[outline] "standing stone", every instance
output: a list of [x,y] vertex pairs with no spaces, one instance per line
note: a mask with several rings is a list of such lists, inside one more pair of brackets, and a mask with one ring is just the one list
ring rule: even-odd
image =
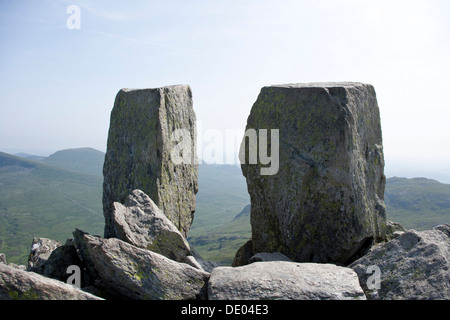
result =
[[[105,219],[105,238],[114,236],[111,214],[114,202],[124,203],[131,192],[136,189],[140,189],[150,197],[182,233],[185,237],[191,225],[195,209],[195,195],[198,190],[198,168],[196,154],[196,131],[195,127],[196,117],[193,108],[191,88],[186,85],[179,85],[152,89],[143,89],[139,90],[123,89],[118,92],[111,115],[106,154],[103,170],[104,177],[103,192],[103,204]],[[179,158],[189,160],[179,163],[173,157],[174,153]],[[189,147],[184,149],[179,146],[186,144]]]
[[[246,162],[241,165],[251,199],[251,217],[253,252],[281,252],[296,262],[328,262],[347,264],[354,260],[374,242],[385,238],[385,218],[384,191],[385,183],[381,125],[375,90],[371,85],[356,83],[313,83],[270,86],[262,89],[249,115],[246,129],[268,129],[279,129],[279,171],[272,175],[261,175],[261,168],[268,167],[260,163],[261,153],[256,164],[249,164],[249,147],[245,151]],[[269,145],[267,154],[276,149],[268,136]]]

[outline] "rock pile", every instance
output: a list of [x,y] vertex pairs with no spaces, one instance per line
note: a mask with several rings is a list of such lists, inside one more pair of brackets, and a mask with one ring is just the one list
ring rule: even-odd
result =
[[[386,220],[383,198],[384,189],[383,158],[380,123],[375,93],[372,86],[356,83],[319,84],[274,86],[263,88],[249,116],[247,128],[260,129],[279,128],[279,148],[269,145],[269,150],[280,150],[279,171],[276,175],[260,176],[262,164],[241,164],[251,198],[252,238],[238,250],[232,267],[219,267],[216,263],[203,260],[190,246],[185,237],[193,218],[197,188],[197,168],[195,164],[175,163],[170,159],[174,141],[170,137],[174,129],[186,129],[195,142],[195,120],[189,86],[180,86],[141,90],[122,90],[118,93],[112,114],[104,170],[105,179],[103,200],[106,226],[104,237],[90,235],[77,229],[65,244],[43,238],[33,238],[28,267],[7,264],[5,255],[0,254],[0,299],[190,299],[305,299],[309,300],[420,299],[450,299],[450,225],[442,225],[427,231],[407,230],[400,225]],[[195,144],[191,155],[195,156]]]

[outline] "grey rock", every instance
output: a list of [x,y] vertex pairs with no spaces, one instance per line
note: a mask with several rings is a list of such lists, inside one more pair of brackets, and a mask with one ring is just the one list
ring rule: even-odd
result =
[[27,270],[42,274],[46,264],[47,260],[51,254],[57,247],[61,246],[61,243],[55,240],[50,239],[41,237],[34,237],[32,243],[30,252],[28,260]]
[[284,254],[277,252],[268,253],[264,252],[265,253],[258,253],[253,256],[249,259],[249,263],[258,262],[278,261],[284,261],[291,262],[293,261],[284,255]]
[[236,253],[231,266],[235,267],[242,266],[248,264],[251,257],[253,257],[255,254],[253,246],[253,242],[250,238],[245,244],[240,247]]
[[4,253],[0,253],[0,263],[5,264],[7,264],[6,255]]
[[84,263],[80,258],[75,247],[73,239],[68,239],[64,245],[60,246],[53,250],[45,264],[42,274],[47,277],[53,278],[62,281],[66,283],[68,278],[71,276],[71,273],[67,273],[68,266],[75,265],[79,267],[81,272],[81,287],[90,286],[89,278],[84,271],[85,267]]
[[443,225],[439,225],[433,228],[433,229],[438,230],[442,232],[448,236],[446,237],[450,237],[450,224],[441,224]]
[[218,263],[214,261],[204,260],[198,252],[191,248],[191,251],[192,255],[187,256],[184,262],[189,264],[192,266],[209,273],[215,268],[219,266],[219,264]]
[[140,190],[134,190],[128,197],[123,205],[117,202],[113,203],[113,210],[111,213],[111,220],[114,227],[112,236],[138,247],[150,250],[163,255],[171,259],[179,262],[183,262],[187,256],[191,254],[190,246],[184,237],[176,227],[146,194]]
[[[129,194],[136,189],[140,189],[148,195],[174,224],[185,237],[193,220],[195,208],[195,195],[198,190],[198,168],[196,152],[196,118],[193,108],[191,88],[186,85],[179,85],[160,88],[136,90],[123,89],[118,92],[111,115],[107,146],[103,171],[104,178],[103,191],[103,204],[105,220],[105,238],[114,237],[112,218],[113,202],[124,203]],[[190,163],[175,164],[172,157],[172,152],[180,146],[180,139],[172,134],[178,129],[187,130],[191,142],[189,151],[183,154]]]
[[404,227],[399,223],[387,220],[386,223],[386,236],[387,240],[391,240],[396,238],[405,232],[406,232],[406,228]]
[[[450,299],[450,239],[441,229],[448,230],[450,225],[444,225],[431,230],[421,231],[409,230],[387,243],[374,247],[368,254],[354,262],[349,266],[355,270],[359,277],[360,283],[369,299],[378,300],[427,300]],[[375,285],[373,271],[368,272],[369,266],[377,266],[380,271],[380,283],[379,290]]]
[[100,280],[97,271],[96,271],[89,255],[89,252],[84,239],[84,236],[89,234],[77,228],[72,233],[74,237],[73,240],[73,245],[75,246],[78,255],[83,264],[90,281],[88,285],[95,285],[96,282]]
[[77,233],[83,243],[85,260],[89,259],[97,275],[101,280],[99,287],[122,298],[141,300],[159,300],[206,299],[206,284],[210,274],[183,263],[176,262],[149,250],[139,248],[115,238],[104,239],[85,234]]
[[[386,238],[386,217],[384,201],[385,176],[380,117],[375,90],[371,85],[358,83],[313,83],[270,86],[262,88],[248,118],[246,129],[267,129],[279,129],[279,171],[274,175],[261,175],[261,169],[269,165],[249,163],[249,148],[241,149],[245,159],[241,165],[251,199],[251,216],[253,252],[281,252],[294,261],[303,262],[330,262],[346,265],[367,251],[374,242],[380,242]],[[271,137],[267,137],[268,150],[276,149],[271,143]]]
[[208,296],[210,300],[232,300],[247,299],[251,300],[262,299],[301,300],[365,300],[365,295],[359,284],[357,274],[351,269],[330,264],[298,263],[282,261],[259,262],[239,267],[217,267],[212,272],[208,284]]
[[11,267],[4,264],[0,264],[0,300],[101,300],[101,298],[85,292],[73,286],[54,279],[48,278],[34,272],[28,272]]

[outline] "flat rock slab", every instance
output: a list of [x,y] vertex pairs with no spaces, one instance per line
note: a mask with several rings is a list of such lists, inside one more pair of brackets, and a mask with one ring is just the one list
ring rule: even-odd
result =
[[365,300],[365,295],[359,284],[357,274],[351,269],[330,264],[300,263],[281,261],[257,262],[242,267],[218,267],[213,270],[208,285],[208,296],[210,300],[269,299],[294,300],[352,300],[356,299]]
[[103,300],[98,297],[83,291],[73,286],[60,281],[48,278],[34,272],[28,272],[11,267],[4,264],[0,264],[0,300]]

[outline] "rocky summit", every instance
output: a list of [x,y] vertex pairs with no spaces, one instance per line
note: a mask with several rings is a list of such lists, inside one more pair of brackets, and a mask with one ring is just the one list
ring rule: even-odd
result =
[[[354,300],[377,299],[450,299],[449,246],[450,225],[441,225],[426,231],[407,230],[398,223],[387,221],[383,199],[385,179],[380,120],[374,88],[370,85],[358,83],[317,83],[273,86],[263,88],[248,117],[247,129],[254,129],[243,138],[260,137],[251,147],[266,149],[258,153],[259,162],[242,163],[242,171],[246,178],[251,201],[252,237],[236,253],[232,267],[220,266],[213,262],[204,260],[188,243],[186,236],[193,218],[197,188],[197,166],[195,160],[195,115],[192,108],[192,95],[188,85],[139,90],[121,90],[117,95],[111,118],[107,152],[104,165],[104,188],[103,201],[106,227],[104,237],[91,235],[77,228],[64,244],[36,235],[32,243],[27,267],[8,264],[5,255],[0,253],[0,299],[65,299],[202,300],[245,299]],[[273,170],[267,171],[268,158],[273,160]],[[251,159],[250,149],[239,154]],[[269,129],[274,136],[269,139],[264,138]],[[181,137],[184,148],[177,149]],[[192,161],[176,161],[178,156]],[[182,128],[182,135],[173,134]]]
[[[143,89],[137,90],[123,89],[118,92],[111,114],[107,145],[107,150],[103,170],[104,179],[103,190],[103,203],[105,219],[105,237],[113,237],[114,233],[111,218],[112,207],[114,202],[123,203],[133,190],[139,189],[146,193],[185,236],[191,225],[195,208],[195,195],[198,190],[198,169],[195,144],[196,138],[196,118],[193,108],[192,95],[190,87],[186,85],[178,85],[152,89]],[[173,151],[181,142],[189,144],[189,150],[183,155],[187,161],[181,163],[173,158]],[[174,133],[179,129],[188,134],[182,137]]]
[[386,212],[383,199],[385,183],[381,125],[375,90],[371,85],[359,83],[314,83],[281,85],[263,87],[248,117],[246,129],[263,130],[279,129],[279,146],[268,145],[268,150],[279,150],[279,171],[272,175],[262,175],[260,169],[266,166],[260,161],[255,164],[249,163],[249,147],[245,136],[241,147],[246,159],[241,165],[251,199],[252,252],[281,252],[296,262],[331,262],[341,264],[349,263],[370,247],[373,242],[385,239]]

